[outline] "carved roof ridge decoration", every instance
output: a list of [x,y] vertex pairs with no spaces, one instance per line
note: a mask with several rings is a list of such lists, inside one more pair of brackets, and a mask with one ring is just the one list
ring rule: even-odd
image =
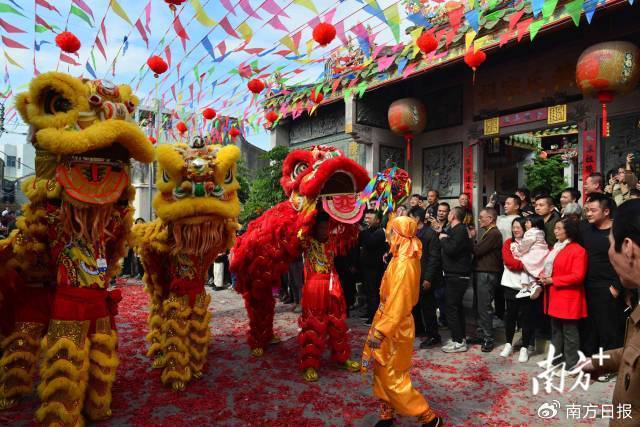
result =
[[[382,72],[378,71],[378,59],[393,55],[395,47],[391,46],[379,47],[376,58],[365,58],[364,62],[355,61],[352,68],[336,74],[325,73],[324,78],[318,82],[296,86],[284,86],[282,90],[272,91],[262,103],[264,110],[274,109],[281,112],[282,118],[292,115],[294,120],[301,116],[293,112],[306,109],[310,113],[316,108],[310,99],[311,90],[320,91],[325,95],[322,104],[327,104],[352,94],[361,98],[365,91],[370,90],[381,84],[400,80],[445,63],[461,59],[465,53],[465,35],[471,29],[467,19],[462,19],[453,36],[447,36],[451,27],[445,7],[439,7],[437,13],[427,10],[426,22],[431,25],[430,29],[439,41],[439,47],[425,58],[413,42],[408,42],[394,59],[391,65]],[[506,43],[501,40],[501,36],[510,33],[508,41],[520,43],[524,38],[516,39],[516,25],[531,19],[533,24],[537,24],[539,33],[545,32],[545,28],[572,19],[567,9],[575,0],[559,0],[553,13],[545,18],[541,12],[534,18],[530,2],[522,0],[489,0],[479,7],[478,30],[473,41],[481,48],[494,48]],[[596,5],[597,10],[621,3],[627,3],[627,0],[604,0]],[[510,25],[509,18],[517,14],[521,14],[517,22]],[[414,25],[405,29],[406,34],[419,27]],[[363,54],[357,47],[352,54],[356,57]],[[411,0],[405,0],[405,7],[411,4]],[[403,75],[396,73],[400,67]]]

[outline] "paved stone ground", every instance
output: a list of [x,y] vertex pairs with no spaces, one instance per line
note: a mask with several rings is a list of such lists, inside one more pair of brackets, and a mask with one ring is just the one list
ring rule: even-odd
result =
[[[290,306],[278,305],[275,329],[284,341],[270,348],[263,358],[251,358],[245,342],[247,320],[242,298],[231,290],[213,292],[213,336],[208,361],[210,367],[202,380],[192,383],[184,393],[177,394],[161,386],[158,371],[151,370],[145,356],[146,310],[147,298],[140,285],[130,284],[121,286],[123,295],[118,322],[120,341],[119,353],[121,361],[115,386],[113,404],[114,418],[101,426],[192,426],[209,425],[232,426],[248,425],[255,426],[372,426],[376,422],[377,401],[372,395],[369,376],[367,384],[361,376],[328,366],[322,369],[318,383],[306,384],[297,370],[296,322],[297,315],[291,312]],[[594,383],[588,390],[532,396],[532,378],[542,370],[535,365],[543,355],[534,356],[527,364],[518,364],[516,354],[509,359],[499,358],[499,348],[488,354],[480,352],[479,346],[473,346],[468,352],[448,355],[438,349],[416,350],[411,374],[415,385],[451,426],[556,426],[581,424],[606,425],[603,420],[567,420],[564,406],[572,402],[581,405],[610,403],[614,383]],[[31,425],[37,402],[35,396],[30,396],[16,409],[0,414],[0,425],[22,426]],[[358,360],[367,329],[360,319],[350,319],[353,357]],[[557,417],[545,421],[536,415],[538,407],[545,402],[552,403],[555,398],[561,406]],[[415,420],[408,418],[399,418],[397,426],[415,425]]]

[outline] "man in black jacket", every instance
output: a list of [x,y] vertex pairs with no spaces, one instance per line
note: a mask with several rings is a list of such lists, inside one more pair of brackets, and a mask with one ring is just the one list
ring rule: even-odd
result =
[[422,209],[411,209],[408,215],[418,222],[418,229],[415,235],[422,241],[421,272],[421,285],[419,302],[414,310],[414,318],[418,317],[421,325],[423,326],[426,337],[420,344],[420,348],[425,349],[441,343],[441,338],[438,331],[438,326],[436,310],[437,304],[435,293],[435,289],[440,287],[442,283],[441,254],[440,242],[438,237],[438,233],[425,223],[426,210]]
[[448,325],[451,332],[451,340],[441,348],[448,353],[467,351],[463,302],[464,295],[469,285],[471,273],[472,245],[467,228],[463,223],[466,211],[462,208],[456,207],[451,210],[448,219],[450,226],[446,232],[440,233],[439,237],[441,246],[442,266],[444,273]]
[[374,210],[367,210],[365,213],[365,223],[368,227],[360,232],[359,237],[360,258],[359,263],[360,271],[363,282],[368,294],[367,309],[367,319],[366,324],[370,325],[380,302],[379,298],[380,286],[385,269],[385,265],[383,261],[383,255],[387,252],[388,248],[385,232],[380,226],[381,219],[379,213]]
[[477,314],[479,329],[482,333],[482,352],[491,352],[494,347],[493,324],[493,302],[496,289],[499,285],[503,265],[501,253],[502,247],[502,235],[496,225],[497,213],[494,208],[485,208],[480,211],[479,218],[479,225],[484,232],[476,241],[473,250],[474,256],[474,269],[476,281]]
[[549,248],[553,248],[557,240],[554,233],[554,228],[561,216],[555,208],[555,203],[552,197],[546,195],[537,196],[535,203],[535,213],[543,217],[544,218],[545,238]]
[[[607,195],[592,192],[588,197],[585,207],[587,222],[582,224],[582,235],[583,243],[588,255],[588,267],[585,278],[584,284],[586,296],[588,317],[580,321],[580,343],[583,351],[587,357],[597,353],[601,347],[604,351],[622,347],[624,339],[624,328],[625,320],[623,313],[626,307],[624,292],[618,277],[611,264],[608,253],[609,247],[609,237],[613,223],[612,218],[616,210],[616,205],[613,199]],[[608,381],[612,376],[599,377],[599,381]]]

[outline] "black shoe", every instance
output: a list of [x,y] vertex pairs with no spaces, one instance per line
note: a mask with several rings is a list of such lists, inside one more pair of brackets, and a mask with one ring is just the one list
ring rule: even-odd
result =
[[379,420],[375,425],[375,427],[392,427],[394,424],[394,419],[387,419],[385,420]]
[[213,286],[213,290],[216,291],[222,291],[226,289],[225,287],[221,287]]
[[466,337],[466,340],[467,344],[471,344],[475,345],[478,344],[482,344],[484,340],[482,339],[484,338],[476,337]]
[[444,425],[443,422],[442,418],[437,416],[428,423],[424,423],[420,426],[423,427],[441,427]]
[[484,352],[491,352],[494,348],[494,341],[490,339],[484,339],[484,340],[481,347],[481,351]]
[[432,347],[441,343],[442,342],[441,337],[437,336],[439,337],[434,337],[428,338],[421,342],[419,347],[422,349],[426,349]]

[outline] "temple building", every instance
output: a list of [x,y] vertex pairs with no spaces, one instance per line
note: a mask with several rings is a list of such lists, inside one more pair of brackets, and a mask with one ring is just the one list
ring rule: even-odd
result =
[[[407,169],[412,176],[414,192],[425,194],[428,189],[438,189],[443,200],[454,199],[462,192],[470,192],[476,210],[494,191],[503,196],[526,184],[525,169],[537,156],[556,157],[566,185],[582,189],[583,179],[593,171],[607,171],[622,164],[628,151],[640,154],[640,91],[637,87],[629,93],[617,96],[607,105],[608,129],[602,129],[603,108],[597,98],[584,96],[576,82],[576,69],[580,55],[593,44],[614,41],[628,41],[640,47],[640,6],[627,1],[613,0],[599,2],[595,13],[584,4],[559,0],[553,9],[534,14],[529,2],[499,1],[481,16],[471,38],[466,20],[453,29],[450,19],[430,19],[429,24],[440,48],[426,56],[412,46],[371,46],[370,52],[351,47],[344,57],[337,55],[327,62],[324,81],[314,85],[277,88],[263,103],[266,112],[273,111],[281,116],[271,127],[272,144],[300,148],[318,144],[334,145],[364,166],[372,174],[394,165]],[[389,129],[388,110],[393,102],[405,98],[416,98],[426,106],[426,123],[423,131],[414,135],[409,152],[404,138]],[[464,60],[465,52],[482,49],[487,59],[473,72]],[[413,27],[406,30],[408,37],[416,31]],[[322,100],[312,99],[322,93]],[[635,63],[636,74],[640,63]]]

